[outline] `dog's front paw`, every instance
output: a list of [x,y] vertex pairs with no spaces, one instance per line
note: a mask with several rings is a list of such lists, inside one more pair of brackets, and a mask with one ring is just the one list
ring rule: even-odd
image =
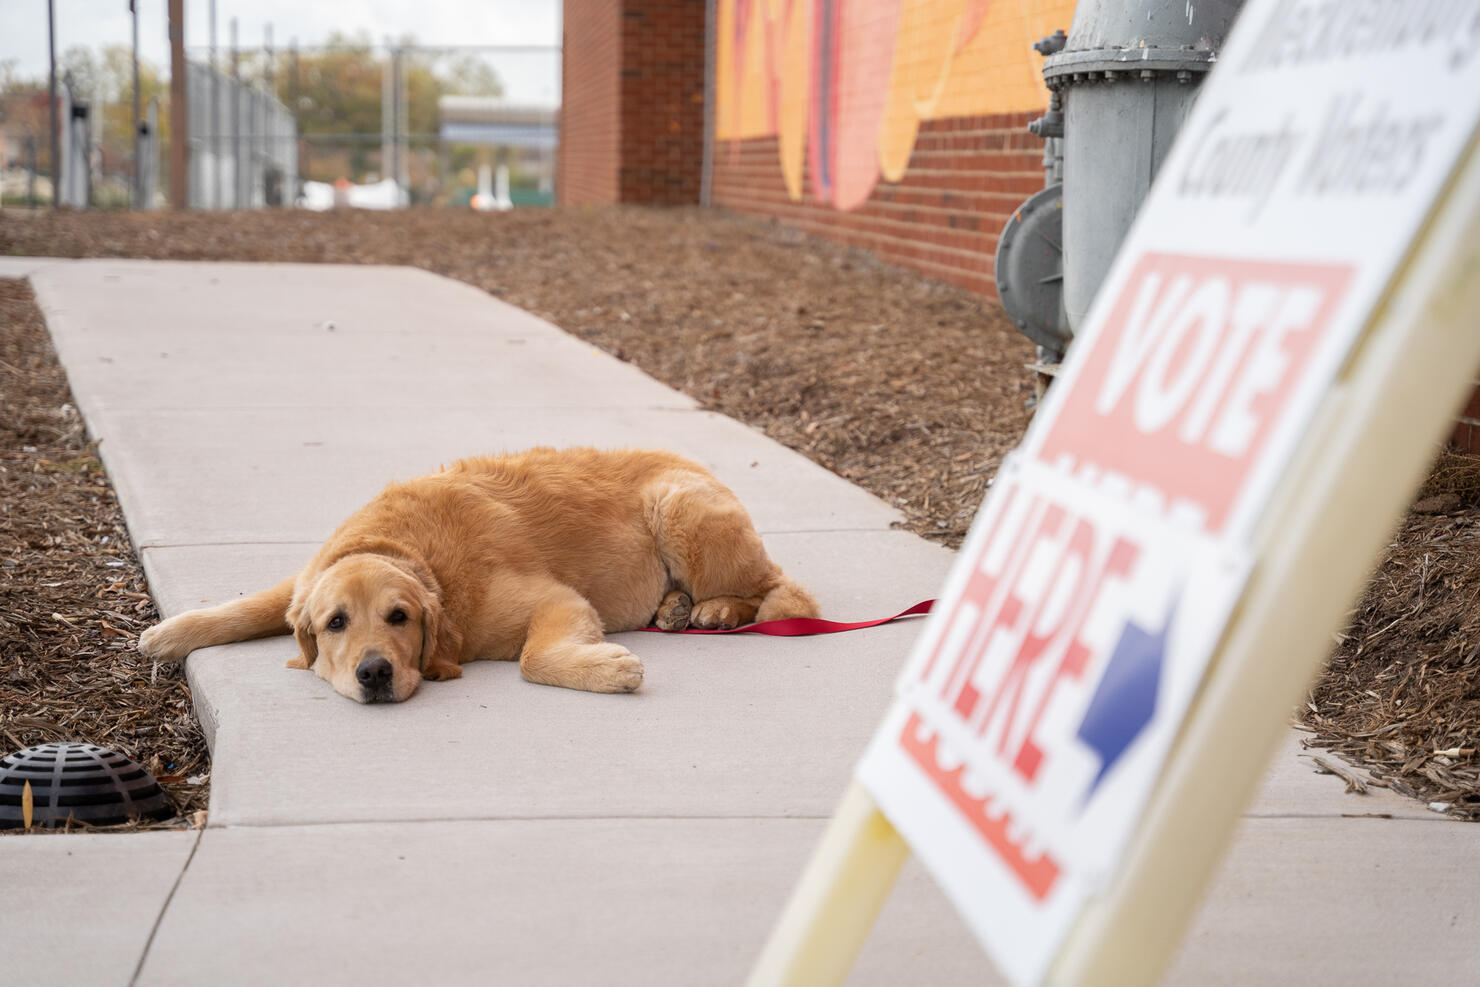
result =
[[152,659],[166,661],[178,661],[183,659],[193,650],[188,641],[179,618],[171,618],[144,631],[139,638],[137,647],[140,653]]
[[644,669],[640,659],[620,645],[608,644],[600,647],[605,653],[599,662],[593,664],[589,691],[615,693],[635,691],[643,682]]
[[463,671],[460,664],[439,659],[435,659],[428,663],[423,672],[423,678],[434,681],[445,681],[462,677]]
[[537,652],[526,651],[520,658],[521,673],[529,682],[600,693],[621,693],[635,691],[643,681],[643,667],[641,661],[624,647],[610,642],[592,644],[572,644]]

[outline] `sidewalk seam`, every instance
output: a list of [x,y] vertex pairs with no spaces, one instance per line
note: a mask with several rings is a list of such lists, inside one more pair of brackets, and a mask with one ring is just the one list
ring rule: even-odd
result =
[[1271,820],[1290,819],[1294,820],[1315,819],[1334,819],[1373,820],[1383,822],[1414,822],[1423,823],[1464,822],[1438,813],[1427,815],[1400,815],[1378,809],[1366,811],[1357,811],[1361,807],[1355,807],[1353,812],[1321,813],[1311,813],[1246,812],[1239,818],[1253,820]]
[[211,825],[209,829],[228,830],[324,827],[329,826],[397,826],[411,824],[567,822],[658,821],[671,822],[793,821],[826,822],[831,815],[655,815],[623,814],[619,815],[520,815],[494,816],[453,816],[405,819],[363,818],[331,819],[273,822],[242,822]]
[[204,827],[199,830],[196,839],[183,865],[161,907],[147,938],[137,964],[129,980],[129,987],[135,987],[152,948],[155,937],[190,866],[206,831]]
[[[334,826],[394,826],[412,824],[560,822],[660,821],[669,822],[786,821],[826,821],[832,817],[826,814],[766,815],[680,815],[674,814],[654,815],[640,814],[584,815],[551,815],[446,816],[408,819],[372,818],[322,819],[290,821],[229,822],[208,827],[220,830],[299,828]],[[1432,817],[1359,813],[1250,813],[1240,815],[1240,820],[1326,820],[1343,819],[1385,822],[1440,823],[1457,821],[1437,814]]]
[[[285,540],[259,540],[170,542],[150,541],[138,546],[140,550],[158,550],[204,548],[241,548],[261,546],[276,547],[306,546],[312,548],[322,545],[324,540],[289,539]],[[834,528],[757,529],[762,538],[807,535],[888,533],[897,531],[914,536],[925,543],[935,545],[946,551],[952,551],[944,546],[902,528],[888,528],[851,526]]]
[[[486,404],[430,403],[422,405],[413,404],[397,406],[366,403],[363,408],[389,408],[393,410],[418,411],[424,410],[477,412],[500,411],[519,412],[564,411],[575,410],[585,412],[620,411],[694,413],[701,410],[652,404],[597,404],[575,407],[553,404],[490,406]],[[335,411],[354,410],[359,406],[339,404],[288,404],[267,403],[210,405],[194,404],[132,405],[125,409],[111,409],[117,414],[132,415],[166,413],[202,414],[209,415],[229,412],[272,413],[282,411]]]
[[139,548],[149,550],[193,548],[225,548],[258,546],[279,547],[301,546],[316,549],[323,544],[323,539],[317,540],[271,540],[231,542],[220,541],[210,542],[183,542],[177,543],[149,542],[142,544]]

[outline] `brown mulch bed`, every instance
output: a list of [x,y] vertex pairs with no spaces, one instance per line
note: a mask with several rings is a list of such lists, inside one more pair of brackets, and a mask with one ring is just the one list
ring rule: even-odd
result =
[[[740,419],[901,508],[909,529],[953,547],[959,545],[991,477],[1028,422],[1033,349],[991,302],[877,261],[872,255],[801,235],[776,223],[711,210],[606,208],[484,214],[456,211],[350,212],[0,214],[0,254],[400,264],[417,266],[476,285],[626,359],[716,411]],[[1480,680],[1475,674],[1480,622],[1471,618],[1480,582],[1471,572],[1465,547],[1480,525],[1480,497],[1446,488],[1451,498],[1409,518],[1305,712],[1316,741],[1367,767],[1372,779],[1471,819],[1479,817]]]
[[1480,821],[1480,572],[1480,457],[1442,454],[1400,528],[1312,694],[1302,718],[1315,732],[1314,743],[1368,769],[1367,783],[1390,788],[1457,818]]
[[[157,619],[141,568],[131,548],[121,512],[71,395],[27,283],[0,279],[0,745],[2,754],[53,741],[83,740],[121,752],[153,770],[175,814],[172,818],[108,829],[174,828],[195,824],[208,802],[209,760],[180,664],[155,665],[133,650],[138,633]],[[71,830],[91,828],[73,822]]]

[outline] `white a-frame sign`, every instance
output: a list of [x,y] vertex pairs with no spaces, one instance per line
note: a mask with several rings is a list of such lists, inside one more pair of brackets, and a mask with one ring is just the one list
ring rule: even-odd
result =
[[844,973],[908,848],[929,868],[1001,970],[1016,983],[1149,983],[1163,967],[1288,717],[1463,397],[1480,357],[1480,3],[1363,5],[1314,0],[1250,0],[1202,91],[1023,444],[1000,472],[898,684],[897,698],[863,757],[850,791],[753,974],[752,983],[833,983]]

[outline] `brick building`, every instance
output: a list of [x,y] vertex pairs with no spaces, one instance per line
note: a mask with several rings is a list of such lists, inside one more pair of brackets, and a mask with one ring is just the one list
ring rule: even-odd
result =
[[[993,264],[1000,231],[1017,205],[1043,186],[1042,143],[1024,128],[1048,103],[1032,41],[1071,24],[1074,0],[1005,4],[960,0],[923,4],[833,4],[739,0],[564,0],[563,104],[556,190],[561,204],[707,204],[779,219],[808,233],[871,250],[883,259],[995,299]],[[1480,389],[1458,420],[1453,442],[1462,448],[1480,452]]]
[[634,203],[660,205],[698,204],[704,153],[706,0],[567,0],[564,14],[562,141],[558,157],[557,186],[562,204]]
[[[773,216],[808,233],[872,251],[885,260],[994,298],[993,263],[999,232],[1016,206],[1044,186],[1041,143],[1024,129],[1035,113],[981,115],[928,122],[921,127],[906,171],[899,182],[880,183],[860,206],[844,212],[817,198],[809,189],[800,200],[792,200],[774,163],[779,153],[775,137],[735,141],[715,153],[710,203],[748,213]],[[809,187],[811,173],[803,172]]]
[[[1040,142],[1024,129],[1046,100],[1026,36],[1048,25],[1067,26],[1073,0],[1042,3],[1035,24],[1012,12],[1012,53],[985,41],[1001,33],[992,21],[962,22],[962,11],[986,6],[962,2],[947,22],[879,25],[878,18],[798,25],[784,17],[808,6],[713,0],[714,25],[706,25],[706,0],[565,0],[562,139],[557,186],[562,204],[698,204],[707,190],[707,204],[776,217],[810,233],[873,250],[885,259],[995,297],[991,271],[998,233],[1016,205],[1043,185]],[[871,174],[855,179],[843,203],[818,173],[832,164],[873,160],[874,136],[893,122],[901,133],[893,177]],[[879,52],[882,37],[890,45],[915,40],[914,72],[891,71],[878,57],[839,62],[827,94],[819,90],[812,61],[845,48]],[[787,175],[782,162],[788,140],[783,101],[801,109],[792,120],[826,115],[832,130],[810,134],[812,147],[827,146],[831,161],[812,153]],[[885,120],[884,101],[937,81],[936,111],[901,121]],[[979,37],[981,51],[963,49],[964,39]],[[710,124],[706,190],[706,94]],[[1000,97],[975,95],[987,81]],[[954,58],[956,70],[944,77],[940,65]],[[715,80],[706,79],[709,61],[715,62]],[[825,101],[831,108],[827,115],[814,112]]]

